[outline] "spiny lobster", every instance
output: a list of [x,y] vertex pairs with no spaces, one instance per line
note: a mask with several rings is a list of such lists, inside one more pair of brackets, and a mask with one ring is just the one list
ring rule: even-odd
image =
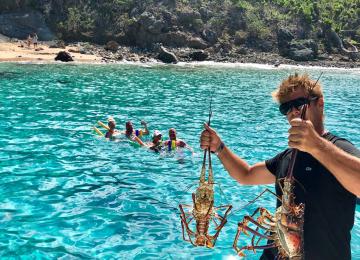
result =
[[[227,216],[232,208],[232,205],[225,205],[214,207],[214,179],[211,161],[210,147],[204,151],[203,162],[199,181],[199,185],[195,193],[192,194],[193,205],[179,204],[183,238],[183,239],[190,242],[195,246],[205,246],[209,248],[214,247],[218,236],[221,230],[227,221]],[[213,235],[208,234],[211,221],[215,226],[215,234]],[[208,178],[206,181],[206,159],[208,153]],[[195,220],[195,231],[190,228],[192,220]],[[211,108],[211,101],[210,103],[210,108],[208,124],[209,126],[212,113]],[[224,212],[222,217],[218,212],[220,211]]]

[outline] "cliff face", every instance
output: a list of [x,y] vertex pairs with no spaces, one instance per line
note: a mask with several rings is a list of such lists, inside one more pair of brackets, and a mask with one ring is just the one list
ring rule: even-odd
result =
[[[101,1],[81,0],[1,0],[0,5],[0,33],[14,37],[21,38],[31,32],[36,31],[42,40],[49,39],[54,37],[68,41],[86,41],[103,44],[110,40],[115,40],[121,44],[145,48],[151,48],[157,43],[172,47],[188,47],[224,53],[235,52],[241,53],[246,48],[256,49],[260,51],[275,51],[279,48],[279,53],[300,59],[311,59],[324,52],[338,52],[339,47],[334,45],[323,28],[329,28],[341,38],[346,38],[350,46],[355,46],[360,40],[360,0],[349,2],[330,0],[307,1],[293,0],[256,1],[244,0],[127,0],[105,0]],[[27,20],[22,20],[18,17],[25,17],[28,13]]]

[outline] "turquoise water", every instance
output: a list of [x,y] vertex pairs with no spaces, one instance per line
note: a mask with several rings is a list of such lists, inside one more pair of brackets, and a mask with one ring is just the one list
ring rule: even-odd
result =
[[[128,65],[49,65],[4,64],[0,65],[0,179],[0,257],[6,257],[75,259],[79,258],[124,259],[162,258],[176,259],[197,258],[230,259],[236,256],[231,246],[235,235],[238,221],[262,204],[274,211],[276,201],[270,196],[265,196],[253,205],[241,210],[243,205],[266,187],[242,187],[230,178],[217,159],[213,159],[216,187],[216,204],[232,204],[235,209],[221,233],[214,249],[195,248],[182,240],[180,220],[177,208],[179,203],[189,203],[199,175],[202,157],[198,142],[203,122],[207,120],[210,91],[214,91],[212,123],[228,146],[251,163],[270,158],[287,146],[286,138],[287,124],[269,95],[283,77],[295,69],[269,69],[218,67],[155,66],[147,67]],[[326,129],[349,139],[360,148],[360,103],[360,72],[328,70],[323,77],[326,106]],[[108,115],[115,116],[119,129],[130,119],[139,128],[141,119],[148,121],[150,130],[159,129],[165,134],[170,127],[176,127],[179,137],[192,145],[197,155],[186,154],[181,161],[177,157],[163,156],[133,146],[126,142],[107,142],[93,135],[90,128],[98,120],[106,121]],[[352,232],[352,259],[360,259],[360,207],[357,206],[355,223]],[[249,251],[247,259],[257,259],[261,253],[254,254]],[[321,71],[307,69],[310,75],[317,77]]]

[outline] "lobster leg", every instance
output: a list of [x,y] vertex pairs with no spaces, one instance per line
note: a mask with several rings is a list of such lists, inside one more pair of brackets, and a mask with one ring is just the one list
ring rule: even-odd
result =
[[[191,237],[195,235],[195,234],[189,227],[190,222],[194,219],[192,217],[187,223],[187,216],[186,218],[185,213],[181,204],[179,206],[181,213],[180,217],[181,221],[182,228],[183,238],[185,241],[190,241],[195,247],[195,245],[192,240]],[[186,239],[185,236],[185,229],[187,234],[189,239]]]
[[[271,237],[270,236],[259,233],[258,231],[251,228],[247,226],[247,222],[245,218],[244,221],[239,223],[238,224],[238,230],[235,237],[233,244],[233,247],[240,257],[241,256],[245,256],[245,254],[241,251],[245,248],[238,248],[237,245],[240,234],[242,231],[246,234],[247,234],[246,231],[248,231],[254,235],[258,236],[258,237],[267,239],[271,239]],[[254,249],[261,249],[256,246]],[[247,246],[250,247],[252,246]]]
[[245,246],[239,249],[239,252],[237,252],[239,256],[245,256],[245,254],[241,251],[247,250],[251,250],[255,252],[256,249],[263,249],[261,250],[266,249],[273,248],[277,247],[275,243],[271,243],[271,244],[260,246]]

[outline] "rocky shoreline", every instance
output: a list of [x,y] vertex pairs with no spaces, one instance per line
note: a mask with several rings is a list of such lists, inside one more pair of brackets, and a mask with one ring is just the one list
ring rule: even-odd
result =
[[[209,52],[206,50],[202,50],[187,48],[167,48],[165,50],[175,56],[178,62],[188,62],[209,61],[223,63],[244,63],[267,64],[277,67],[281,65],[318,66],[322,67],[355,68],[360,68],[360,61],[354,61],[349,58],[339,54],[327,55],[321,55],[318,59],[310,61],[296,61],[282,56],[278,53],[274,52],[260,52],[257,50],[246,48],[242,48],[241,53],[233,52],[224,53],[220,52]],[[106,46],[94,45],[87,43],[78,43],[73,46],[80,46],[79,48],[80,52],[95,55],[101,57],[101,61],[107,63],[115,63],[121,61],[140,62],[145,63],[155,61],[161,61],[159,58],[159,50],[149,50],[131,47],[119,46],[116,49],[110,50]],[[200,58],[194,57],[196,55],[202,55]],[[177,63],[175,62],[164,62],[167,63]]]
[[[80,62],[82,61],[79,55],[83,55],[91,57],[97,57],[90,60],[88,58],[85,62],[115,63],[124,61],[145,63],[154,62],[174,63],[181,62],[190,62],[207,61],[223,63],[244,63],[267,64],[277,67],[282,65],[331,67],[336,68],[360,68],[360,61],[355,61],[349,58],[339,54],[327,55],[321,55],[318,59],[310,61],[296,61],[282,56],[278,53],[274,51],[268,52],[264,52],[244,47],[239,50],[230,50],[226,51],[222,50],[215,51],[211,49],[209,50],[202,50],[190,48],[166,48],[159,46],[151,50],[125,46],[120,46],[113,42],[106,45],[100,45],[83,42],[65,44],[64,42],[47,41],[49,42],[40,42],[40,46],[46,46],[50,49],[65,51],[76,61]],[[1,36],[0,43],[11,43],[15,44],[19,47],[23,47],[25,41]],[[167,52],[174,56],[174,60],[164,60],[159,56],[163,51]],[[32,61],[50,60],[54,60],[56,55],[53,54],[49,59],[38,57]],[[17,60],[4,58],[0,61],[23,61],[21,58]],[[40,55],[42,54],[37,50],[32,50]],[[46,55],[51,55],[47,51]],[[31,58],[26,60],[31,62]]]

